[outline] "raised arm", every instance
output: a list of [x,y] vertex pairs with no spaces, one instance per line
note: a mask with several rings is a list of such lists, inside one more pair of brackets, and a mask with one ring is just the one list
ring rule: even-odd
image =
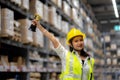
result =
[[56,48],[58,47],[60,43],[56,38],[54,35],[49,32],[43,27],[40,25],[38,21],[34,20],[33,19],[33,24],[36,25],[37,25],[37,27],[43,34],[44,35],[49,39],[50,39],[55,49]]

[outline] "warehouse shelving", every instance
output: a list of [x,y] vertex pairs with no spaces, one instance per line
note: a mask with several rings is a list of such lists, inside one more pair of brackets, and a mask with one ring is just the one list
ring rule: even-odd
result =
[[[104,61],[105,59],[105,63],[108,63],[104,65],[104,69],[103,73],[104,77],[104,80],[107,79],[106,76],[111,76],[110,80],[111,79],[114,80],[118,80],[119,78],[120,73],[119,72],[120,62],[119,60],[120,56],[117,54],[117,50],[119,49],[119,43],[116,41],[114,40],[118,38],[115,36],[119,35],[119,32],[112,32],[108,33],[103,33],[102,36],[104,41],[103,42],[103,47],[105,56]],[[109,63],[110,61],[110,63],[109,65],[107,59],[110,59]],[[111,47],[112,45],[110,44],[115,44],[116,46],[113,45],[113,47]],[[107,39],[106,37],[107,35]],[[115,59],[115,63],[114,61]]]
[[[12,78],[20,78],[20,80],[29,80],[30,78],[30,73],[33,72],[37,72],[42,74],[41,80],[49,80],[49,77],[52,72],[57,72],[55,73],[59,74],[61,69],[59,68],[60,69],[56,69],[52,68],[54,69],[48,67],[48,63],[53,64],[59,65],[62,63],[59,61],[49,61],[49,57],[54,55],[54,56],[58,57],[56,53],[52,50],[48,49],[47,42],[44,44],[46,46],[42,48],[43,47],[37,47],[27,44],[23,44],[23,43],[11,40],[8,38],[0,38],[0,45],[2,48],[4,44],[7,45],[3,47],[8,48],[14,47],[13,46],[19,50],[24,50],[22,51],[26,54],[22,54],[27,56],[25,57],[26,61],[26,67],[28,68],[24,68],[24,70],[16,72],[17,71],[9,71],[3,72],[5,71],[1,72],[0,70],[0,76],[4,78],[5,79],[7,78],[3,76],[9,74],[10,74],[12,75],[8,75]],[[0,6],[2,7],[6,7],[14,11],[15,13],[15,17],[16,21],[18,19],[24,18],[33,19],[33,15],[28,11],[22,8],[18,5],[15,4],[8,0],[0,0]],[[58,14],[61,15],[63,20],[67,21],[70,25],[74,25],[75,27],[80,28],[79,24],[78,24],[71,18],[66,14],[63,11],[63,10],[50,0],[39,0],[41,1],[46,5],[50,6],[54,6],[56,9]],[[66,34],[62,32],[49,23],[45,21],[43,19],[40,21],[41,25],[42,25],[48,30],[54,34],[55,36],[64,37],[66,36]],[[34,69],[28,69],[29,63],[30,62],[43,62],[44,66],[44,68],[40,69],[32,68]],[[34,59],[28,55],[29,51],[34,51],[32,52],[36,51],[40,54],[41,54],[45,55],[44,59]],[[95,57],[99,58],[103,58],[104,57],[100,54],[96,54],[99,53],[94,50],[97,48],[93,49],[92,48],[87,46],[88,50],[93,52],[94,54],[95,52]],[[87,10],[87,15],[89,14],[89,17],[91,17],[89,13],[90,13],[85,7],[82,2],[80,2],[80,0],[79,1],[80,3],[83,8],[83,10],[84,8],[86,12]],[[65,1],[70,5],[68,6],[76,8],[74,5],[70,3],[66,0]],[[99,42],[96,42],[96,40],[93,40],[91,36],[89,36],[93,41],[95,44]],[[86,19],[84,18],[83,17],[84,24],[87,23]],[[101,45],[100,47],[98,43],[96,46],[96,47],[101,49]],[[103,65],[96,64],[97,67],[101,66]],[[45,40],[46,41],[47,41],[46,37]],[[94,19],[93,17],[92,19]],[[14,50],[13,48],[12,50]],[[7,55],[9,55],[8,53]],[[19,55],[18,53],[17,55]]]

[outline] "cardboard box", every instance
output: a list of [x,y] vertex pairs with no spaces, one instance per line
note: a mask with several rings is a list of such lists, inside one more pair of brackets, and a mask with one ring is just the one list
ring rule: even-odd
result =
[[107,64],[110,65],[111,65],[111,59],[109,58],[107,58]]
[[1,21],[2,25],[1,26],[1,36],[13,36],[14,34],[14,24],[13,26],[14,20],[14,12],[11,10],[7,8],[2,8],[1,15]]
[[107,35],[104,37],[105,41],[106,42],[110,42],[111,40],[110,36],[108,35]]
[[42,17],[41,18],[45,17],[43,15],[43,3],[41,1],[37,0],[30,0],[30,11],[33,15],[37,13],[38,14]]
[[120,48],[118,48],[117,51],[117,56],[120,56]]
[[57,22],[57,17],[56,8],[54,7],[49,7],[49,23],[55,26],[56,26]]
[[61,30],[62,23],[62,19],[61,15],[57,15],[57,22],[55,27],[59,30]]
[[69,23],[65,21],[62,21],[62,27],[61,25],[62,33],[63,31],[66,35],[68,33],[69,29]]
[[57,4],[57,0],[50,0],[55,4]]
[[20,28],[21,32],[21,36],[22,34],[21,39],[22,43],[32,43],[33,42],[32,35],[32,31],[28,30],[31,24],[31,21],[27,19],[21,19],[17,21],[21,22],[20,23],[20,26],[21,30]]
[[9,66],[8,56],[3,56],[2,54],[1,58],[1,62],[3,66]]
[[117,45],[114,43],[113,43],[110,45],[111,49],[112,50],[116,50],[117,49]]
[[113,63],[112,61],[113,65],[117,65],[117,59],[113,59]]
[[12,2],[18,5],[19,7],[21,4],[21,0],[9,0]]
[[73,5],[77,8],[79,9],[80,6],[79,1],[80,0],[71,0]]
[[64,13],[66,13],[69,17],[70,15],[70,11],[71,11],[70,7],[66,1],[63,1],[62,10],[63,8]]
[[21,0],[21,7],[26,10],[29,10],[29,0]]
[[57,0],[57,4],[59,8],[62,8],[62,0]]
[[71,11],[71,17],[76,23],[76,21],[78,18],[77,14],[78,15],[77,13],[77,9],[76,8],[72,8]]
[[44,47],[44,37],[41,31],[37,28],[36,27],[36,32],[33,32],[33,45],[37,46]]
[[44,5],[43,6],[43,14],[44,18],[43,16],[44,21],[48,22],[48,14],[49,10],[48,12],[48,6]]

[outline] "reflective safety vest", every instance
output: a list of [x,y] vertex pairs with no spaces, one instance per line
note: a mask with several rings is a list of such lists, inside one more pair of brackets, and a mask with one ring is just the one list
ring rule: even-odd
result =
[[[82,65],[79,60],[78,58],[74,53],[68,52],[67,56],[66,57],[66,66],[64,72],[63,70],[60,76],[60,80],[82,80],[82,75],[83,71],[81,70],[83,70]],[[94,60],[95,59],[91,58],[89,60],[88,58],[89,71],[87,75],[86,74],[87,80],[94,80],[93,74]]]

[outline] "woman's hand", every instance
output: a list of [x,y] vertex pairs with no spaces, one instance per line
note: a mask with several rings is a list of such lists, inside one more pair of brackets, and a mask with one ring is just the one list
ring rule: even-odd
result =
[[38,21],[34,19],[33,21],[32,19],[32,24],[38,26],[40,25],[39,21]]

